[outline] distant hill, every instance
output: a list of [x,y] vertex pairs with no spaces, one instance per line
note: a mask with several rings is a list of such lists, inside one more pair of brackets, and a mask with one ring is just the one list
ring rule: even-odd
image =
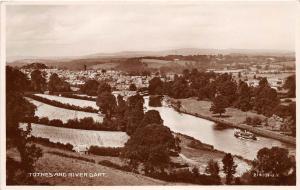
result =
[[[185,56],[190,55],[206,55],[219,54],[246,55],[253,55],[276,56],[280,56],[295,57],[295,52],[288,51],[274,50],[259,50],[237,49],[209,49],[187,48],[182,48],[184,49],[179,49],[159,51],[125,51],[113,53],[104,53],[92,54],[83,56],[65,57],[48,57],[44,58],[38,57],[23,57],[19,60],[17,57],[9,58],[7,64],[14,66],[20,67],[28,64],[37,63],[41,63],[46,65],[49,67],[56,67],[69,69],[74,70],[78,70],[83,69],[85,64],[89,68],[124,68],[127,66],[133,66],[128,63],[126,63],[126,59],[130,58],[145,57],[149,56],[156,57],[160,57],[170,55],[181,55]],[[125,63],[125,66],[119,65],[124,63]]]
[[45,64],[41,63],[30,63],[32,64],[27,64],[20,67],[20,68],[25,69],[47,69],[48,68]]

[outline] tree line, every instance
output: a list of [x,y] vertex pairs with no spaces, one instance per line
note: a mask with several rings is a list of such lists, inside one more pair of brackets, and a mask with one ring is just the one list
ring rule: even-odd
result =
[[[226,112],[226,108],[233,107],[245,112],[251,110],[269,117],[274,114],[284,116],[284,119],[288,117],[286,114],[290,112],[296,112],[290,108],[296,107],[294,103],[288,106],[280,105],[280,99],[277,91],[270,86],[266,78],[260,78],[258,87],[249,86],[246,82],[241,80],[236,81],[231,74],[226,73],[222,74],[218,74],[213,72],[201,72],[196,69],[191,70],[185,69],[181,75],[175,75],[173,80],[165,82],[159,77],[155,77],[149,81],[149,95],[167,95],[173,98],[177,99],[193,97],[197,97],[200,100],[207,100],[213,102],[210,110],[212,113],[221,115]],[[295,97],[295,76],[289,76],[283,86],[288,90],[287,97]],[[294,113],[290,113],[290,117]],[[285,114],[281,113],[285,111]]]
[[120,129],[116,128],[115,127],[115,126],[108,125],[102,124],[104,123],[93,121],[95,120],[91,117],[87,117],[80,119],[74,118],[76,119],[69,119],[65,124],[62,120],[58,119],[50,119],[47,117],[42,117],[40,118],[36,116],[32,117],[23,118],[25,119],[21,121],[23,122],[26,123],[33,123],[51,126],[64,128],[75,129],[89,130],[102,131],[120,131]]
[[46,104],[51,105],[53,106],[62,108],[71,110],[87,112],[92,113],[98,113],[98,110],[92,107],[88,106],[84,107],[73,105],[67,103],[63,103],[58,101],[52,100],[42,97],[32,94],[27,94],[26,96],[37,101],[42,102]]

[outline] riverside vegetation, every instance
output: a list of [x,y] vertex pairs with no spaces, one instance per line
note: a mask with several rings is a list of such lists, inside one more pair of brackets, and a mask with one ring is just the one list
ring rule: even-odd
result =
[[[180,139],[174,136],[168,127],[163,125],[163,122],[158,111],[152,110],[144,112],[143,105],[143,98],[139,94],[129,97],[126,102],[122,96],[115,97],[112,93],[112,89],[106,82],[100,82],[97,89],[97,98],[96,103],[100,110],[104,115],[103,124],[109,126],[114,126],[118,129],[126,132],[131,137],[122,149],[111,150],[110,153],[102,148],[90,147],[90,153],[97,154],[118,155],[126,163],[126,167],[117,166],[108,162],[98,162],[100,164],[119,169],[143,174],[151,177],[169,181],[208,185],[223,183],[219,175],[221,169],[226,175],[226,184],[236,184],[295,185],[296,174],[295,159],[289,155],[286,149],[276,147],[269,149],[265,148],[259,151],[250,171],[238,179],[234,177],[236,164],[234,162],[231,154],[226,154],[223,159],[223,166],[222,170],[213,160],[208,163],[206,174],[200,174],[198,168],[194,167],[190,170],[175,164],[171,161],[171,157],[175,157],[181,152]],[[30,172],[34,172],[35,164],[42,155],[41,149],[34,144],[30,138],[30,123],[26,131],[20,130],[19,123],[29,118],[34,118],[35,106],[29,103],[24,97],[24,93],[30,81],[25,75],[16,69],[7,66],[6,72],[7,80],[7,142],[8,148],[16,147],[20,153],[21,159],[17,161],[10,157],[7,158],[7,172],[8,176],[7,180],[8,184],[39,184],[36,180],[27,176],[26,173]],[[187,97],[192,96],[196,89],[192,88],[188,91],[187,78],[189,75],[177,78],[172,82],[165,84],[173,87],[166,92],[172,97]],[[216,76],[216,75],[208,72],[208,76],[215,76],[216,81],[226,81],[227,86],[223,88],[216,85],[216,92],[222,93],[226,98],[226,105],[233,105],[236,99],[235,94],[228,90],[235,86],[229,76],[225,75]],[[253,109],[259,109],[264,114],[270,114],[276,105],[277,97],[269,98],[271,107],[258,108],[258,102],[265,101],[266,97],[259,93],[254,97],[258,98],[256,103],[253,104]],[[68,86],[63,80],[53,76],[49,80],[48,89],[51,91],[63,91]],[[166,86],[157,79],[153,79],[150,83],[149,90],[150,94],[157,94],[162,95]],[[261,82],[262,91],[269,95],[275,95],[264,82]],[[85,160],[79,155],[68,158]],[[202,89],[203,94],[214,92],[206,89]],[[56,145],[57,147],[70,148],[68,145]],[[207,94],[207,97],[213,98],[214,94]],[[39,85],[35,85],[37,90],[41,90]],[[158,81],[159,85],[152,85]],[[191,79],[200,82],[197,78]],[[43,140],[39,140],[45,143],[50,143]],[[63,153],[59,153],[58,156],[63,156]],[[202,74],[196,74],[196,76],[202,76]],[[60,81],[55,83],[52,81]],[[214,86],[206,86],[210,88]]]

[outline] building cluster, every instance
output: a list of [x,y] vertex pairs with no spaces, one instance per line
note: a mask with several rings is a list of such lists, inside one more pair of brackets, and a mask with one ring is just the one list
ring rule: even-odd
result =
[[[117,89],[120,90],[128,90],[130,85],[133,84],[138,88],[148,87],[149,83],[149,82],[154,76],[155,75],[147,76],[133,76],[127,75],[120,71],[110,70],[108,70],[104,72],[100,70],[86,70],[76,71],[60,69],[43,69],[41,70],[45,77],[47,81],[48,82],[52,74],[55,73],[61,78],[65,80],[67,82],[73,87],[77,87],[84,84],[87,80],[89,80],[93,79],[99,81],[104,81],[111,85],[112,87]],[[27,75],[30,79],[30,75],[33,70],[31,69],[21,69],[21,71]],[[170,75],[169,78],[171,78]]]

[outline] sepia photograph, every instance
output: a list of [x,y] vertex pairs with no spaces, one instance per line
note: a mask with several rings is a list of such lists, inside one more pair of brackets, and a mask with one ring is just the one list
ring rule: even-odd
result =
[[5,76],[5,84],[3,111],[5,134],[1,134],[4,151],[3,159],[5,167],[3,176],[6,186],[198,186],[275,186],[296,186],[296,32],[298,1],[106,1],[102,2],[35,3],[13,2],[1,3],[1,47],[6,56],[1,57]]

